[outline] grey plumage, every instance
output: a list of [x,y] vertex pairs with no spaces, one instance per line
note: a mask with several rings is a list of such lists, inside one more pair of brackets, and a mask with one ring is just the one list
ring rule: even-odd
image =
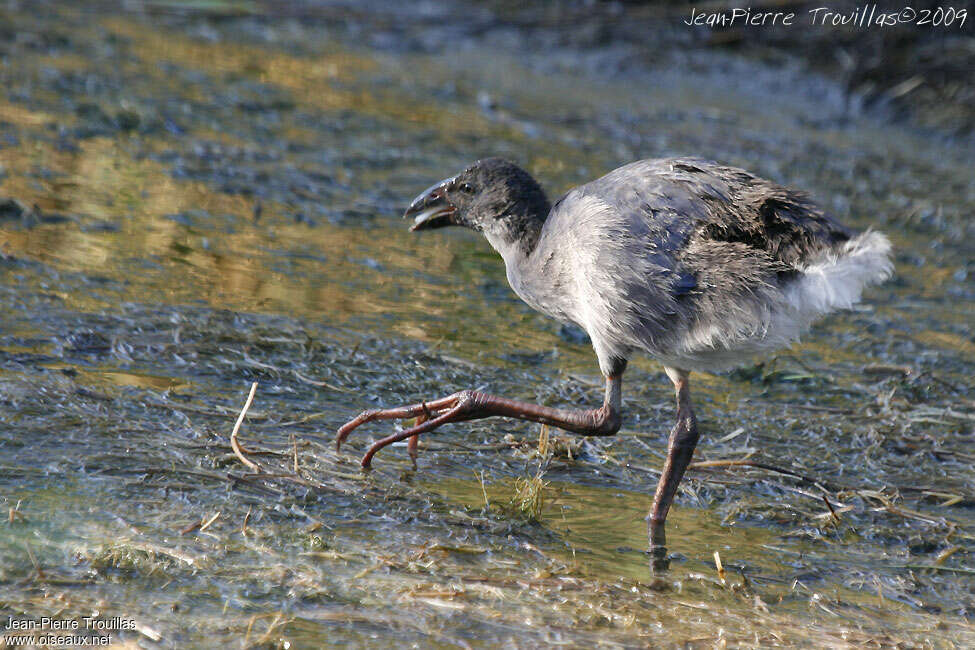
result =
[[532,189],[531,201],[523,204],[518,196],[531,178],[513,164],[496,159],[480,161],[451,181],[471,180],[474,192],[492,197],[460,211],[467,224],[481,231],[504,258],[511,287],[528,305],[559,320],[575,322],[589,333],[604,373],[609,374],[614,365],[641,349],[672,368],[712,370],[739,363],[752,354],[791,343],[819,315],[855,304],[863,288],[890,275],[889,242],[877,232],[855,233],[822,213],[805,195],[732,167],[690,157],[637,161],[568,192],[546,213],[547,203]]

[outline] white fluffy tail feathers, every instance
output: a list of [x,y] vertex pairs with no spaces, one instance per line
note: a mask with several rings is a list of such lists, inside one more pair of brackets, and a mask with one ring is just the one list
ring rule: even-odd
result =
[[808,261],[794,278],[789,280],[772,301],[755,300],[738,303],[739,311],[728,313],[724,319],[706,322],[690,329],[683,337],[677,350],[663,353],[656,350],[654,356],[667,365],[688,370],[712,371],[739,365],[754,355],[785,347],[798,341],[814,322],[832,312],[850,308],[860,301],[865,288],[881,283],[892,275],[891,244],[884,234],[868,230],[837,246],[824,250]]
[[887,237],[879,232],[868,230],[846,242],[842,247],[825,252],[818,258],[803,268],[801,278],[790,286],[787,292],[790,304],[803,316],[802,320],[812,321],[821,315],[839,309],[848,309],[860,301],[862,293],[866,287],[881,283],[890,277],[893,271],[893,264],[891,260],[891,245]]

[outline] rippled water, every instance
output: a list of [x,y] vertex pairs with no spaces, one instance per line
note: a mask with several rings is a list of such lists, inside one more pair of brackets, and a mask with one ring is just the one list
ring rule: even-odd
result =
[[[433,18],[417,7],[321,8],[306,15],[254,17],[238,5],[217,3],[185,11],[119,12],[103,5],[0,8],[0,197],[14,200],[0,205],[0,501],[10,515],[0,527],[0,613],[16,616],[127,616],[140,623],[124,640],[170,647],[265,644],[576,645],[972,645],[973,555],[973,303],[971,150],[935,134],[845,113],[841,94],[829,82],[716,54],[600,75],[619,52],[538,47],[533,35],[482,18],[483,33],[463,28],[456,6]],[[755,460],[808,478],[744,465],[691,469],[671,520],[672,572],[655,578],[646,569],[644,521],[673,412],[669,383],[650,360],[636,360],[626,377],[624,430],[613,440],[559,439],[554,457],[537,453],[538,426],[490,420],[450,427],[424,441],[415,473],[402,446],[382,451],[370,475],[358,473],[356,454],[390,426],[363,428],[340,455],[331,450],[332,431],[357,411],[477,387],[552,404],[597,404],[602,391],[590,346],[520,303],[507,287],[501,262],[485,242],[468,232],[409,233],[398,215],[415,192],[484,155],[506,155],[526,164],[553,195],[630,160],[673,153],[713,157],[809,190],[843,222],[888,232],[897,250],[897,277],[869,293],[865,306],[819,324],[802,344],[750,369],[694,379],[703,436],[696,460]],[[252,380],[260,386],[241,437],[274,476],[250,476],[229,451],[228,434]],[[550,484],[537,522],[514,507],[515,480],[539,476]],[[727,569],[723,582],[714,566],[716,550]]]

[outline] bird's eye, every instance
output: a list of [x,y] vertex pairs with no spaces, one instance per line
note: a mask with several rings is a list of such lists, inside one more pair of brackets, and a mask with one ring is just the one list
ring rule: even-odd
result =
[[474,189],[472,185],[466,182],[460,184],[459,189],[463,192],[470,194],[474,192]]

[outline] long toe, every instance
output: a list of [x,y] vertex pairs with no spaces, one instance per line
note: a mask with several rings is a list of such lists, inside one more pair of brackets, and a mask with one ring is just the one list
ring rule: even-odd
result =
[[468,409],[466,405],[461,403],[433,418],[425,421],[410,428],[382,439],[372,444],[363,457],[361,461],[362,468],[369,468],[373,456],[381,449],[396,442],[409,438],[414,438],[421,434],[435,429],[450,422],[460,421]]
[[367,410],[362,412],[357,416],[345,424],[337,430],[336,439],[336,451],[340,451],[342,445],[350,433],[359,426],[375,418],[380,411],[376,410]]
[[459,397],[455,394],[427,402],[425,401],[405,406],[383,409],[373,409],[364,411],[338,429],[336,437],[336,449],[340,450],[341,446],[352,431],[362,425],[375,420],[404,419],[423,416],[426,420],[454,405]]
[[[414,471],[417,467],[418,448],[419,440],[419,435],[417,434],[412,436],[408,440],[408,453],[412,462]],[[417,426],[427,421],[433,415],[428,411],[418,416],[414,422],[414,426]]]

